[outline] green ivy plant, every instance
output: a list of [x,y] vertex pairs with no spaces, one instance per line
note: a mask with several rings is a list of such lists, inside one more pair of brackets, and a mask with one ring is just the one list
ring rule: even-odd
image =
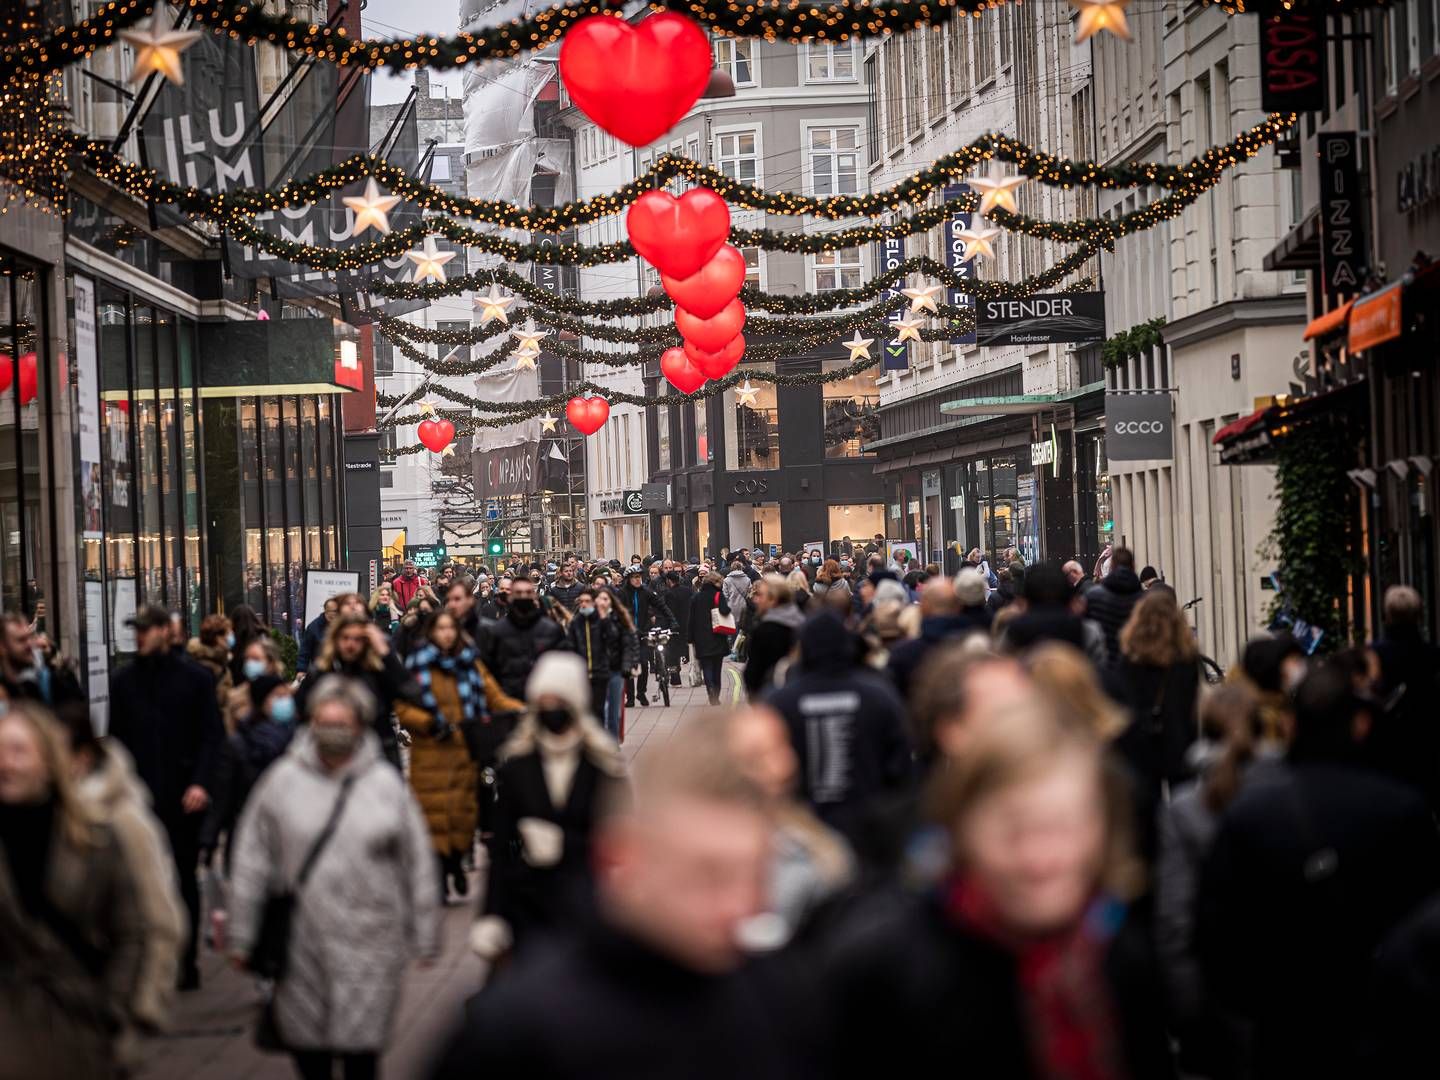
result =
[[1129,359],[1163,343],[1163,328],[1166,322],[1165,317],[1157,317],[1115,334],[1102,343],[1102,361],[1107,370],[1118,366]]
[[298,644],[292,636],[272,627],[269,634],[279,650],[285,679],[290,682],[296,675],[298,659]]

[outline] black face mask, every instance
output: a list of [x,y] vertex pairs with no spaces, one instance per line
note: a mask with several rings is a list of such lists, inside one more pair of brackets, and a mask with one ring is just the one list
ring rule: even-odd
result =
[[513,614],[523,617],[536,613],[538,609],[538,605],[535,599],[528,597],[514,599],[510,601],[508,607]]
[[536,716],[539,723],[549,732],[557,735],[565,732],[573,725],[574,719],[571,713],[564,709],[545,709],[537,711]]

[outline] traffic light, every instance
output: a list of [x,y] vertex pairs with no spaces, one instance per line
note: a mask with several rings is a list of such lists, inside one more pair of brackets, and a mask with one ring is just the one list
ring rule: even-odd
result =
[[504,538],[498,537],[491,537],[487,542],[487,555],[491,557],[503,556],[506,550]]

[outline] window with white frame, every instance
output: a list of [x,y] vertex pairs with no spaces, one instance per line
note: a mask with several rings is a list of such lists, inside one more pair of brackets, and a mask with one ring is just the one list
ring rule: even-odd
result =
[[730,38],[716,38],[715,43],[715,65],[728,73],[736,86],[747,86],[755,84],[755,74],[752,49],[753,45],[751,40]]
[[816,253],[813,257],[812,269],[813,275],[813,291],[818,292],[857,288],[861,285],[862,269],[860,248],[856,246],[832,251]]
[[758,180],[758,163],[757,132],[753,130],[720,133],[716,135],[715,167],[732,180],[754,183]]
[[699,136],[695,135],[688,138],[686,142],[685,151],[685,155],[693,161],[699,161],[700,154],[699,145]]
[[744,284],[758,289],[763,288],[762,265],[762,252],[758,246],[747,246],[739,249],[745,260],[746,272]]
[[805,82],[828,82],[855,81],[856,75],[855,42],[820,42],[808,42],[804,48]]
[[808,143],[812,194],[822,196],[857,193],[859,165],[858,126],[810,128]]

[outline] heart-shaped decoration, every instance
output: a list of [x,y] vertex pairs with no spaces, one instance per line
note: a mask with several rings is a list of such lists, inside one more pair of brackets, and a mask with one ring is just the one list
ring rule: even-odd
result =
[[696,188],[677,198],[662,190],[647,191],[631,205],[626,217],[627,234],[636,251],[664,274],[680,279],[690,277],[707,264],[725,242],[730,226],[730,212],[723,198],[708,188]]
[[440,453],[450,444],[454,437],[455,429],[452,422],[443,418],[431,418],[421,422],[418,426],[417,433],[419,440],[426,448],[435,453]]
[[[19,393],[20,405],[24,406],[34,401],[38,393],[38,360],[36,352],[23,353],[19,360]],[[14,361],[8,354],[0,353],[0,393],[8,392],[14,380]]]
[[610,408],[608,400],[602,397],[596,396],[590,398],[574,397],[568,401],[566,411],[567,418],[573,426],[587,436],[594,434],[608,419]]
[[701,318],[680,307],[675,309],[675,322],[680,334],[686,341],[707,352],[719,351],[732,341],[743,329],[746,319],[745,309],[739,299],[731,300],[718,314],[708,318]]
[[683,393],[689,394],[699,389],[706,382],[706,376],[691,360],[684,349],[676,347],[666,350],[662,355],[660,361],[660,370],[667,380]]
[[718,352],[708,352],[698,348],[690,342],[685,343],[684,352],[693,365],[708,379],[721,379],[735,368],[743,355],[746,345],[744,334],[739,334]]
[[678,279],[662,273],[661,278],[664,289],[680,308],[702,318],[709,318],[719,313],[732,300],[736,298],[744,284],[747,269],[743,254],[732,245],[723,244],[707,263],[692,276]]
[[633,26],[623,18],[593,15],[580,21],[565,34],[558,57],[562,80],[576,106],[600,127],[633,147],[643,147],[667,132],[693,107],[708,83],[713,66],[711,47],[704,33],[693,21],[677,13],[659,12]]

